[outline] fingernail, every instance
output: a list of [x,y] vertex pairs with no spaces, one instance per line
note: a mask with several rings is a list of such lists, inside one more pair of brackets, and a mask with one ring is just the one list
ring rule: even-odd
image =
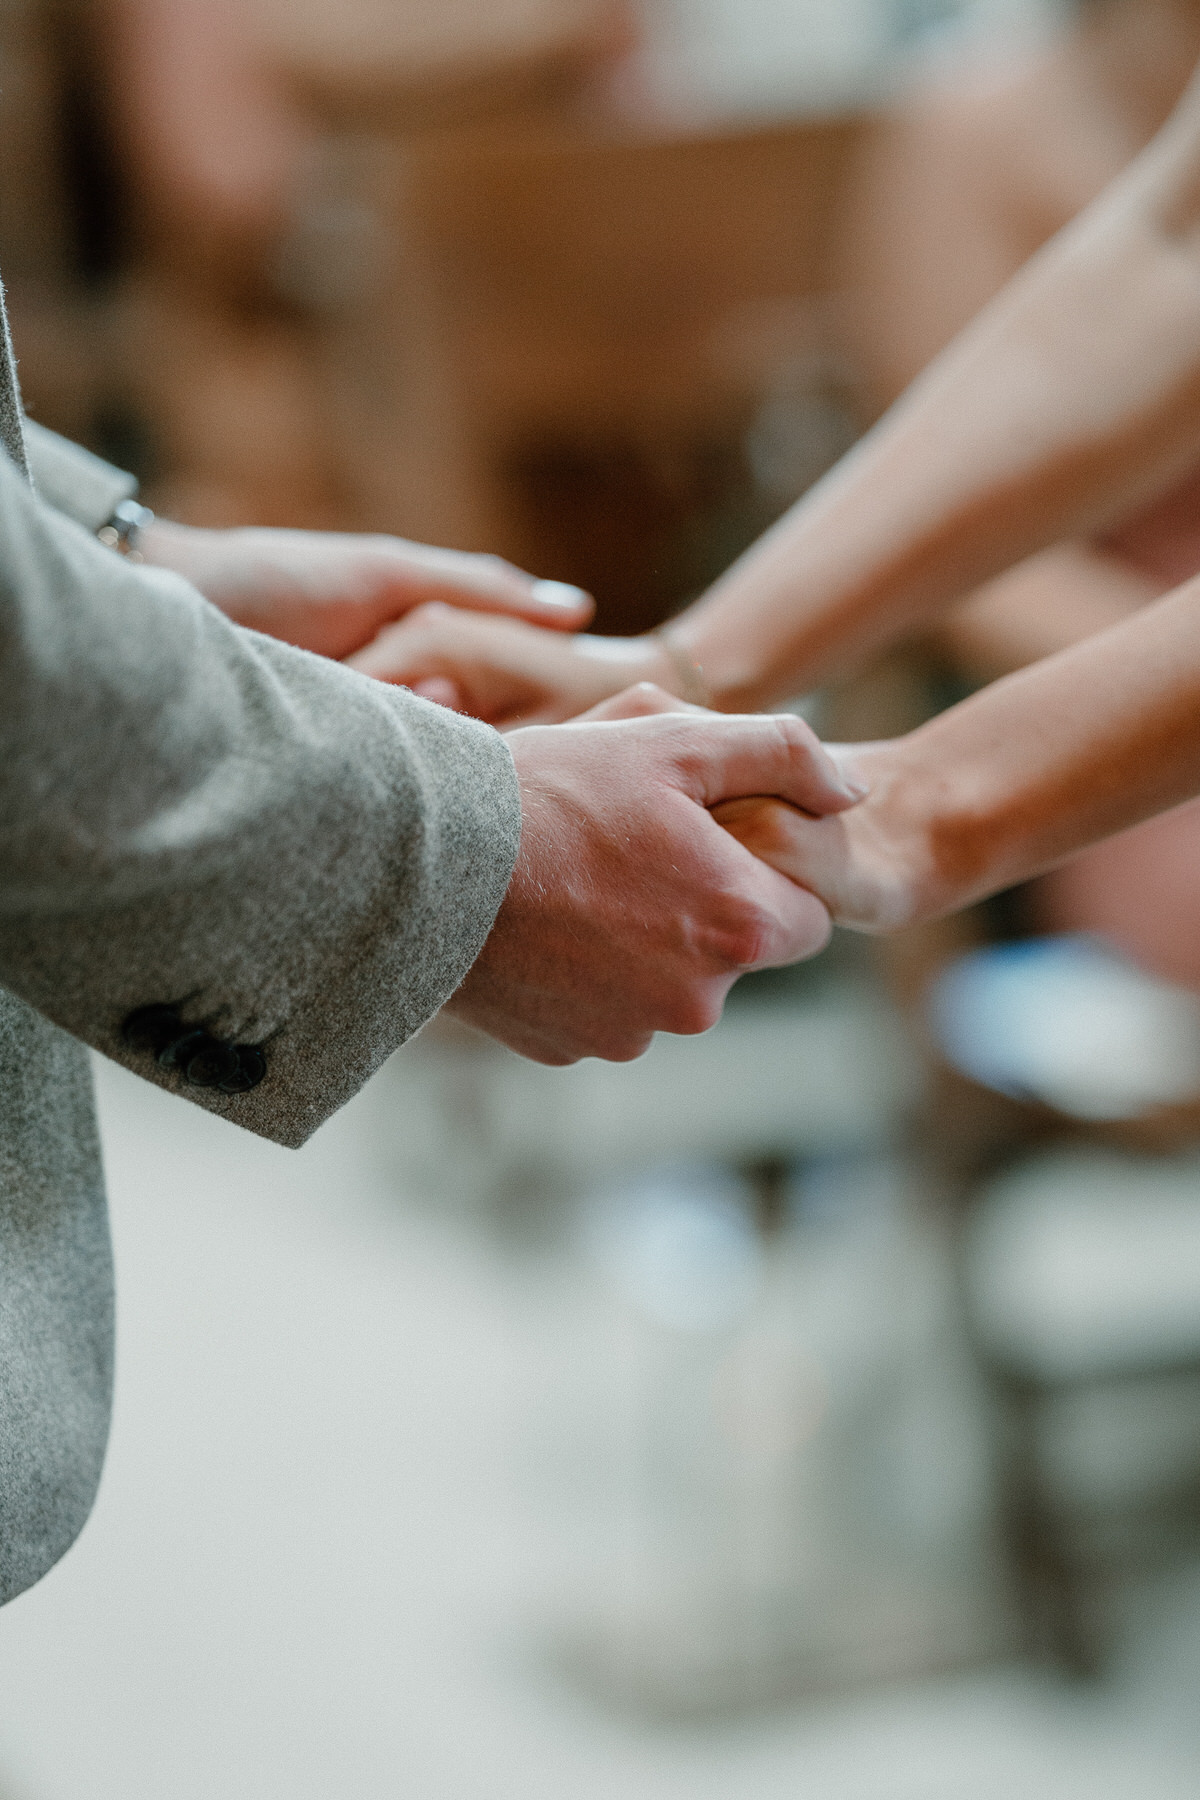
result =
[[840,785],[845,793],[853,800],[857,802],[866,798],[869,794],[870,790],[869,786],[859,780],[846,777],[842,777]]
[[576,586],[552,580],[540,579],[532,583],[531,596],[539,604],[566,609],[578,610],[580,606],[590,603],[591,596],[584,590]]

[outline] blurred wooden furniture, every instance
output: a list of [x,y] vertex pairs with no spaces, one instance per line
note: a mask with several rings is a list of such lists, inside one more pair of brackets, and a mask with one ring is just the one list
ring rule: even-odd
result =
[[[829,288],[839,195],[861,122],[843,117],[760,123],[664,116],[637,88],[637,0],[451,0],[434,10],[410,0],[349,0],[335,11],[304,0],[20,0],[3,13],[0,46],[20,38],[30,104],[3,110],[0,240],[10,267],[59,255],[51,240],[82,222],[96,239],[90,268],[69,267],[62,284],[85,292],[90,329],[49,333],[47,309],[19,320],[34,398],[47,418],[139,468],[155,505],[199,523],[269,522],[393,529],[418,537],[491,549],[598,590],[607,628],[634,628],[659,618],[724,565],[854,435]],[[746,437],[765,404],[789,472],[764,484]],[[48,120],[80,138],[63,178]],[[85,336],[105,391],[93,405],[88,373],[74,365]]]
[[[911,994],[917,1028],[930,1056],[931,1074],[922,1133],[935,1185],[956,1209],[961,1252],[961,1296],[968,1332],[991,1399],[998,1522],[1024,1647],[1070,1674],[1089,1677],[1103,1672],[1112,1642],[1111,1599],[1133,1575],[1192,1552],[1200,1535],[1200,1101],[1127,1108],[1129,1116],[1088,1117],[1027,1091],[1023,1099],[963,1072],[928,994],[958,965],[973,921],[967,917],[958,942],[943,941],[942,969],[931,954]],[[1055,1032],[1094,1046],[1103,1014],[1054,990]],[[974,1024],[981,1041],[1006,1029],[1002,1002],[976,995]],[[1019,939],[980,953],[986,919],[976,909],[976,954],[967,961],[1075,941]]]
[[7,0],[0,7],[0,263],[20,359],[25,402],[30,411],[56,427],[85,437],[93,426],[102,382],[103,322],[87,284],[86,250],[71,181],[78,122],[67,102],[71,74],[64,55],[62,21],[53,0]]
[[[332,136],[424,128],[501,112],[562,106],[595,67],[628,44],[630,23],[620,0],[502,0],[488,10],[457,0],[435,9],[380,0],[349,0],[334,12],[292,0],[90,0],[88,18],[109,141],[128,184],[125,255],[120,286],[124,383],[146,424],[158,503],[199,522],[356,523],[361,516],[328,438],[309,293],[297,276],[294,221]],[[319,120],[309,101],[316,85],[326,97],[328,116]]]
[[[836,329],[826,289],[839,191],[862,124],[842,119],[686,132],[597,115],[353,142],[328,170],[332,189],[311,210],[318,227],[309,290],[321,306],[320,222],[358,220],[355,254],[338,262],[324,306],[331,390],[350,479],[371,523],[434,540],[496,549],[538,569],[595,588],[608,629],[648,625],[684,597],[689,573],[677,540],[747,483],[742,440],[756,409],[782,377],[802,363],[817,382],[834,380]],[[717,546],[717,568],[742,545]],[[357,259],[358,283],[339,277]]]
[[1195,1155],[1160,1159],[1120,1156],[1078,1140],[1017,1163],[976,1190],[966,1228],[964,1290],[976,1354],[990,1386],[994,1409],[1000,1515],[1026,1649],[1076,1676],[1103,1672],[1112,1642],[1111,1612],[1105,1603],[1132,1574],[1193,1556],[1200,1531],[1200,1162]]
[[433,129],[574,99],[598,71],[637,42],[638,30],[634,0],[493,0],[484,8],[474,0],[445,0],[435,8],[420,0],[358,0],[332,9],[321,0],[256,0],[256,32],[268,62],[284,74],[298,98],[344,128]]

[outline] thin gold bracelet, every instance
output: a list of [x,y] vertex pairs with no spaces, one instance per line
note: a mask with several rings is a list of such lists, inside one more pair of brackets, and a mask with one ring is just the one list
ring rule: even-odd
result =
[[673,636],[669,623],[656,628],[649,634],[658,641],[677,675],[680,685],[679,697],[690,703],[712,710],[713,697],[701,663]]

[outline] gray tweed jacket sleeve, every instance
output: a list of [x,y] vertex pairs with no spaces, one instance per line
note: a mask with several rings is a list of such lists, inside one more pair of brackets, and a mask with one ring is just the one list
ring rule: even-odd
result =
[[[152,1080],[281,1143],[298,1145],[445,1001],[481,949],[510,877],[519,837],[519,799],[510,757],[497,733],[315,657],[235,627],[177,576],[128,564],[35,494],[11,456],[0,453],[0,984],[61,1027]],[[127,1043],[122,1025],[148,1006],[174,1007],[178,1020],[222,1044],[252,1047],[266,1072],[250,1092],[193,1084],[181,1062],[157,1058],[154,1033]],[[119,474],[101,463],[60,484],[91,526],[121,497]],[[30,472],[46,493],[64,460],[47,433],[30,433]]]
[[22,421],[22,436],[28,472],[41,499],[94,533],[110,520],[118,504],[138,493],[138,479],[26,417]]

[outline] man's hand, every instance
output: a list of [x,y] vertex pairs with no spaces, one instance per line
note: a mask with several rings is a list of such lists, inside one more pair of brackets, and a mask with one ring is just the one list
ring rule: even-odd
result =
[[185,577],[235,622],[331,658],[343,658],[371,643],[382,629],[428,603],[526,620],[555,631],[579,631],[590,619],[594,603],[581,590],[556,582],[540,581],[496,557],[439,549],[387,536],[263,529],[207,531],[156,520],[142,535],[140,546],[147,562],[170,568]]
[[729,987],[746,970],[796,962],[823,949],[831,929],[825,907],[811,895],[755,858],[715,823],[708,808],[741,796],[771,794],[814,816],[852,807],[862,791],[846,784],[808,727],[794,717],[718,717],[671,710],[650,716],[590,719],[563,726],[524,728],[509,737],[524,797],[521,848],[512,884],[482,953],[448,1009],[536,1061],[565,1065],[589,1054],[620,1062],[642,1054],[655,1032],[700,1033],[717,1022]]
[[676,680],[673,665],[654,636],[627,639],[550,633],[514,619],[491,618],[433,603],[413,611],[348,659],[353,667],[380,680],[405,685],[420,694],[506,730],[521,725],[567,720],[638,682],[654,682],[667,688]]

